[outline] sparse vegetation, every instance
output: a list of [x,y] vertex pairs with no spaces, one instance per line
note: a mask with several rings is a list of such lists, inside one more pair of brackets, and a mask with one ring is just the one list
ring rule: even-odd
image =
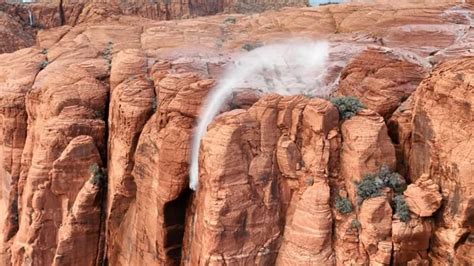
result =
[[347,214],[352,212],[353,211],[353,207],[349,199],[345,197],[341,197],[339,195],[336,199],[335,204],[336,209],[341,213],[343,214]]
[[393,200],[394,207],[395,211],[395,214],[399,217],[401,221],[406,222],[408,222],[410,219],[410,212],[405,200],[405,197],[402,195],[396,195]]
[[224,24],[235,24],[236,22],[236,18],[234,17],[229,17],[224,20]]
[[45,60],[43,61],[39,64],[40,71],[41,70],[42,70],[46,68],[49,64],[50,63],[46,60]]
[[106,182],[106,176],[107,178],[106,169],[104,168],[102,168],[97,165],[98,164],[93,164],[89,169],[91,176],[90,182],[94,185],[96,186],[100,186]]
[[106,60],[108,64],[109,71],[110,71],[112,64],[112,58],[113,44],[114,43],[109,41],[107,45],[107,46],[102,53],[102,58]]
[[395,172],[390,171],[389,167],[387,166],[382,166],[378,174],[378,176],[383,182],[385,186],[390,188],[397,194],[404,193],[402,192],[406,190],[407,186],[407,185],[403,177],[399,174]]
[[152,101],[152,108],[154,113],[156,112],[157,108],[157,97],[155,96]]
[[390,170],[388,166],[382,166],[378,172],[374,174],[369,174],[365,176],[361,182],[356,183],[357,189],[357,194],[359,203],[368,198],[375,197],[380,195],[380,191],[383,187],[387,187],[392,189],[396,194],[402,194],[406,189],[407,185],[403,177],[399,174]]
[[242,49],[249,51],[251,51],[262,46],[264,46],[260,43],[247,43],[242,46]]
[[356,219],[353,219],[351,222],[351,227],[354,229],[359,229],[361,226],[360,222]]
[[395,194],[393,198],[392,207],[395,211],[395,214],[399,217],[401,221],[405,222],[409,221],[410,217],[410,212],[404,197],[402,193],[406,190],[407,186],[405,179],[399,174],[390,170],[388,166],[382,166],[378,172],[374,174],[369,174],[365,176],[361,182],[356,183],[356,191],[358,198],[358,204],[360,204],[366,199],[374,197],[381,195],[381,189],[385,187],[392,189]]
[[352,117],[357,114],[358,111],[365,108],[365,107],[357,98],[350,96],[343,96],[341,97],[335,97],[331,98],[331,102],[339,111],[340,116],[342,120],[348,119]]
[[48,53],[48,49],[44,48],[41,53],[44,55],[47,55]]
[[376,175],[366,175],[362,180],[361,182],[356,183],[356,191],[358,198],[358,203],[360,204],[366,199],[378,196],[380,195],[380,189],[383,188],[384,184]]
[[312,186],[314,183],[314,178],[312,176],[308,176],[305,180],[306,185],[308,186]]

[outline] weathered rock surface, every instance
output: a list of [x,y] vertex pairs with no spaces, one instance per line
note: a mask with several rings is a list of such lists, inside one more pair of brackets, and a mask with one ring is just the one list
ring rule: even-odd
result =
[[439,186],[432,181],[427,175],[423,175],[425,176],[420,177],[416,182],[408,186],[407,190],[404,193],[405,199],[410,211],[421,217],[427,217],[432,216],[435,211],[440,207],[441,203],[442,197],[439,191]]
[[473,92],[474,62],[471,57],[467,59],[450,61],[442,64],[432,73],[430,78],[423,81],[416,92],[413,122],[413,135],[410,159],[411,177],[415,180],[421,177],[425,174],[439,186],[443,197],[443,206],[440,210],[435,223],[434,234],[431,245],[430,257],[433,263],[445,264],[449,263],[462,264],[469,263],[465,255],[468,250],[472,253],[472,246],[471,241],[474,204],[473,197],[474,189],[472,176],[474,157],[471,151],[473,144],[472,132],[474,127],[473,116],[474,96]]
[[328,185],[324,182],[317,182],[307,189],[302,195],[300,200],[297,205],[293,218],[285,231],[283,239],[283,243],[279,251],[279,255],[277,259],[276,265],[312,265],[316,264],[325,265],[330,265],[334,264],[334,259],[331,242],[332,230],[332,220],[329,202],[330,193]]
[[1,145],[0,160],[1,185],[0,224],[1,239],[0,250],[0,264],[6,264],[10,261],[8,248],[12,239],[18,229],[18,181],[20,174],[21,158],[27,135],[27,123],[28,117],[26,112],[25,99],[26,94],[32,88],[36,75],[40,71],[39,66],[46,57],[41,54],[39,49],[28,48],[11,54],[4,54],[0,55],[0,126]]
[[407,223],[397,220],[392,220],[392,229],[393,251],[394,252],[393,259],[394,259],[393,263],[397,265],[408,263],[414,263],[418,265],[429,265],[427,252],[429,247],[429,242],[432,231],[432,223],[429,219],[413,218]]
[[359,218],[361,226],[360,239],[369,257],[370,264],[386,265],[390,264],[392,249],[391,232],[392,234],[392,210],[389,202],[387,196],[378,196],[380,197],[371,198],[364,201],[361,206],[360,211]]
[[[466,264],[473,260],[472,155],[472,58],[450,60],[470,56],[472,6],[440,3],[431,5],[331,5],[318,8],[289,8],[249,16],[236,14],[167,21],[150,20],[239,11],[256,11],[255,4],[263,8],[278,8],[281,2],[255,1],[240,6],[241,1],[150,3],[95,2],[91,3],[63,3],[64,19],[60,16],[57,5],[5,5],[18,15],[13,19],[27,32],[29,10],[38,23],[47,27],[37,34],[37,47],[0,55],[0,176],[2,180],[0,193],[1,265],[8,265],[146,265],[199,265],[242,264],[313,265]],[[228,66],[246,49],[284,39],[289,37],[326,38],[332,43],[327,68],[318,86],[359,97],[369,107],[346,121],[339,121],[338,111],[328,100],[298,96],[263,95],[250,90],[260,86],[251,82],[227,99],[221,115],[209,126],[200,150],[200,186],[195,194],[188,189],[190,141],[204,99]],[[410,222],[401,222],[392,205],[393,192],[384,192],[357,205],[354,181],[360,181],[365,174],[376,172],[384,164],[406,176],[410,186],[404,195],[412,213]],[[348,198],[354,209],[349,213],[341,213],[334,204],[338,197]],[[107,167],[107,186],[100,175],[102,167]],[[15,45],[22,47],[15,39],[8,39]]]
[[425,75],[425,67],[422,62],[417,62],[415,56],[397,54],[396,51],[380,48],[370,48],[351,60],[341,74],[338,93],[349,96],[355,96],[368,108],[378,113],[384,117],[389,117],[401,103],[412,94]]
[[361,181],[366,174],[377,172],[381,166],[385,165],[394,169],[396,162],[395,149],[388,135],[387,128],[382,117],[375,113],[369,110],[362,110],[358,115],[344,122],[341,127],[341,131],[343,143],[341,154],[341,174],[345,181],[347,191],[352,202],[356,202],[355,186],[352,183]]
[[35,41],[34,35],[31,31],[25,30],[23,26],[12,16],[8,13],[4,12],[0,10],[0,40],[2,40],[0,44],[0,53],[8,53],[13,52],[19,49],[29,47],[34,45]]

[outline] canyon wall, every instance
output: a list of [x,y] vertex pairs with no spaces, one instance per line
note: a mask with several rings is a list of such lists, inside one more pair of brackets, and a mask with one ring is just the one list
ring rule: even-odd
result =
[[[317,8],[291,8],[252,15],[221,15],[184,20],[156,21],[120,13],[92,13],[85,22],[46,29],[38,33],[35,46],[0,55],[0,265],[309,265],[469,265],[474,259],[474,228],[473,139],[474,73],[472,7],[377,8],[370,6],[333,5]],[[200,147],[200,179],[197,191],[188,189],[190,142],[205,97],[218,83],[225,68],[250,49],[289,37],[323,38],[331,42],[327,69],[317,87],[334,90],[330,98],[311,98],[304,96],[261,95],[252,82],[226,100],[221,112],[209,126]],[[356,96],[364,107],[348,117],[332,97]]]

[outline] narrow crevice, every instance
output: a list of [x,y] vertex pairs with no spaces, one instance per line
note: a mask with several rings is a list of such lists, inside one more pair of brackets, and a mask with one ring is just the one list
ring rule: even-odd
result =
[[168,261],[172,262],[178,265],[181,263],[181,257],[184,237],[186,217],[188,202],[191,198],[192,192],[189,188],[186,188],[175,200],[168,202],[164,205],[164,222],[163,226],[165,229],[165,234],[164,243],[165,255]]
[[110,80],[109,82],[110,75],[102,80],[98,79],[99,81],[103,82],[105,86],[109,88],[104,104],[104,113],[97,119],[103,119],[105,125],[105,129],[104,138],[105,147],[100,147],[99,152],[103,163],[103,167],[105,167],[107,176],[104,181],[99,192],[100,194],[100,217],[99,236],[97,245],[97,249],[96,264],[94,265],[99,265],[103,266],[108,265],[107,258],[106,235],[106,224],[107,210],[108,176],[108,146],[109,130],[108,125],[110,102],[111,95],[110,94]]
[[59,10],[60,24],[61,26],[65,25],[65,17],[63,5],[63,0],[60,0],[59,5]]

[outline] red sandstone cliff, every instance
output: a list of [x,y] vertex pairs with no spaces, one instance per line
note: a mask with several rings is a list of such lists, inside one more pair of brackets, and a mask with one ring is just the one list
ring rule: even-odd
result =
[[[221,15],[189,20],[154,21],[121,13],[100,13],[113,6],[102,5],[95,9],[81,9],[77,18],[87,18],[83,22],[39,31],[34,47],[0,55],[0,265],[185,265],[428,265],[468,265],[474,261],[473,217],[474,213],[473,154],[474,59],[473,53],[472,5],[398,8],[399,7],[335,5],[318,8],[292,8],[253,15]],[[351,118],[343,120],[336,106],[326,99],[299,96],[259,95],[247,90],[234,94],[208,129],[200,147],[200,188],[194,193],[188,187],[190,140],[203,101],[220,77],[223,70],[245,46],[270,43],[289,36],[326,38],[332,43],[324,86],[332,86],[335,96],[357,96],[366,107]],[[386,186],[362,202],[356,183],[362,182],[367,174],[379,172],[382,167],[399,172],[394,181],[406,180],[408,187],[397,196],[396,187]],[[345,214],[338,208],[341,197],[353,207]],[[403,195],[407,220],[400,214],[398,197]]]

